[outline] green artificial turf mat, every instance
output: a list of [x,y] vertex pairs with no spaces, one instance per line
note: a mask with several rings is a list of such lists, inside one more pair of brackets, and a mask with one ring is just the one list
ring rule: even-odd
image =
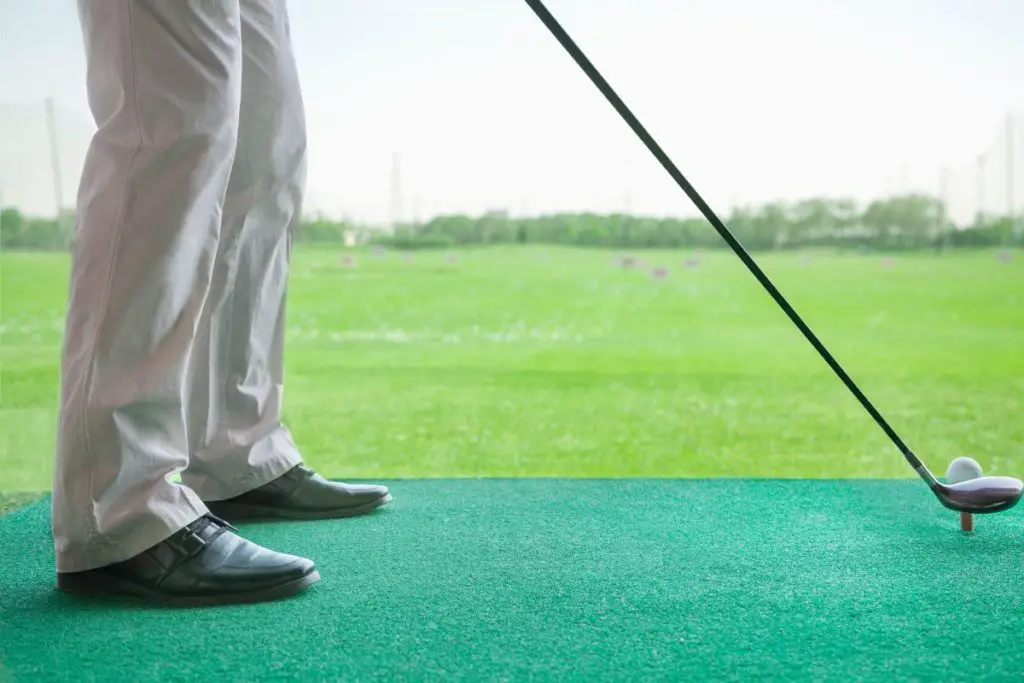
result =
[[17,681],[264,680],[752,680],[1011,680],[1024,671],[1024,564],[1021,559],[1021,510],[978,518],[974,535],[961,533],[956,514],[941,508],[918,481],[642,480],[495,479],[394,481],[394,504],[368,517],[336,521],[242,525],[243,533],[264,545],[316,559],[324,579],[305,595],[280,603],[188,610],[83,601],[54,592],[47,500],[0,518],[0,675]]

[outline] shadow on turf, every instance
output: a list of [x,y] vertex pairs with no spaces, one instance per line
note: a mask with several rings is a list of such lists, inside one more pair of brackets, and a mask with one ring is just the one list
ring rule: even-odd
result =
[[[23,601],[25,611],[59,611],[63,613],[88,613],[100,611],[107,612],[114,611],[137,612],[141,610],[157,612],[169,612],[207,610],[243,609],[271,603],[270,601],[220,605],[189,606],[185,607],[152,603],[136,597],[127,595],[111,596],[86,596],[65,594],[52,585],[31,599]],[[317,599],[318,583],[299,594],[271,601],[274,604]]]

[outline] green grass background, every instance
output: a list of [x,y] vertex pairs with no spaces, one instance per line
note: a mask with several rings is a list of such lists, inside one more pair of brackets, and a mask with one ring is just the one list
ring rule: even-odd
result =
[[[739,261],[728,251],[701,255],[698,268],[683,266],[690,253],[670,251],[635,253],[648,264],[631,270],[619,267],[610,251],[535,247],[463,249],[454,260],[446,253],[378,254],[306,246],[295,252],[290,294],[285,418],[310,464],[332,477],[373,478],[524,476],[885,478],[914,476],[899,454]],[[767,272],[914,450],[938,471],[957,455],[974,455],[987,471],[1021,475],[1024,466],[1024,257],[1005,262],[987,252],[897,255],[889,266],[882,255],[789,253],[757,256]],[[0,256],[0,366],[0,491],[39,491],[49,489],[55,436],[59,357],[69,262],[64,254],[6,253]],[[650,277],[653,265],[670,269],[664,281]],[[343,253],[354,255],[355,265],[342,264]]]

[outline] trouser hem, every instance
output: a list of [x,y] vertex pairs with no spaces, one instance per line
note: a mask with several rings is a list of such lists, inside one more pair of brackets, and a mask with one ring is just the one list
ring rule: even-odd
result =
[[93,537],[82,543],[69,543],[66,549],[56,551],[56,570],[60,573],[86,571],[125,561],[142,553],[208,513],[206,506],[194,492],[184,490],[181,504],[161,514],[147,510],[144,514],[144,520],[129,538],[120,538],[115,541],[109,538]]
[[204,475],[191,474],[187,470],[182,473],[182,482],[188,486],[204,501],[219,501],[235,497],[262,486],[278,478],[302,462],[299,452],[279,453],[258,466],[249,468],[239,478],[217,479]]

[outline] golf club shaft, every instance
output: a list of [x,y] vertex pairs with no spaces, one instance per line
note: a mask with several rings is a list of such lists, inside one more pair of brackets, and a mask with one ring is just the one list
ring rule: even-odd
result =
[[933,490],[940,483],[909,448],[779,291],[741,244],[678,169],[667,155],[547,9],[541,0],[524,0],[650,151],[777,303],[900,451],[907,461]]

